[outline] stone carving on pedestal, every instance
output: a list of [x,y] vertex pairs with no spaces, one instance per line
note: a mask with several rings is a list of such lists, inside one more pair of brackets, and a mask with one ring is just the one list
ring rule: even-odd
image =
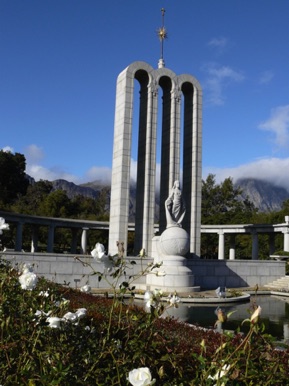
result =
[[174,183],[173,188],[172,188],[168,198],[166,199],[165,204],[166,215],[167,227],[168,228],[172,226],[182,226],[181,224],[184,217],[186,211],[185,204],[183,199],[179,181],[177,179]]
[[187,232],[182,228],[182,221],[185,215],[186,211],[185,204],[183,199],[179,181],[176,179],[168,197],[165,202],[166,218],[167,223],[166,230],[162,234],[160,238],[160,243],[161,251],[163,255],[176,256],[184,256],[189,250],[189,236]]
[[187,292],[198,291],[199,287],[194,286],[194,276],[187,265],[187,260],[184,256],[189,252],[190,244],[189,234],[182,227],[182,222],[186,213],[186,209],[182,194],[180,187],[180,183],[177,179],[173,185],[168,197],[165,201],[166,220],[167,222],[166,228],[158,239],[158,257],[154,259],[156,263],[162,262],[162,268],[165,274],[162,278],[157,275],[150,275],[148,278],[148,284],[151,288],[155,286],[164,290],[165,291],[169,291],[173,290],[181,292]]

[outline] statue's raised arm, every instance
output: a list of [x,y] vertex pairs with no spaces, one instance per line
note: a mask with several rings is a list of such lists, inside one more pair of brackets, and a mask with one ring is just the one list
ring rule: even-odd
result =
[[173,226],[178,226],[180,227],[186,211],[185,204],[183,199],[179,181],[177,179],[174,183],[173,188],[172,188],[168,198],[166,199],[165,203],[165,207],[167,224],[167,228]]

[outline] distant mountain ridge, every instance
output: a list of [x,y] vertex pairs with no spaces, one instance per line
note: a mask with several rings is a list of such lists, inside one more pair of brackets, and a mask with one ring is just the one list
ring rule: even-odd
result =
[[[235,187],[240,187],[242,191],[241,198],[248,198],[260,212],[280,211],[282,207],[282,203],[289,198],[289,192],[284,188],[273,184],[267,181],[251,178],[243,178],[237,180],[234,184]],[[95,181],[84,184],[78,185],[75,184],[62,179],[52,181],[54,191],[60,189],[65,191],[70,199],[78,195],[95,199],[103,188],[107,188],[107,194],[110,195],[110,186],[104,184],[100,181]],[[135,186],[131,186],[129,210],[130,214],[130,220],[134,219],[136,192]],[[159,203],[157,202],[156,206],[159,207]]]
[[66,191],[67,196],[71,199],[78,195],[81,195],[88,198],[93,198],[94,200],[98,196],[100,191],[104,186],[97,182],[98,181],[86,184],[78,185],[77,185],[72,182],[69,182],[63,179],[60,179],[52,181],[53,189],[54,190],[61,190]]
[[264,212],[279,211],[282,209],[282,204],[285,200],[289,199],[289,192],[284,188],[280,186],[277,186],[269,182],[268,181],[250,178],[243,178],[237,180],[234,185],[240,187],[242,191],[241,195],[245,200],[246,196],[254,205],[260,212]]

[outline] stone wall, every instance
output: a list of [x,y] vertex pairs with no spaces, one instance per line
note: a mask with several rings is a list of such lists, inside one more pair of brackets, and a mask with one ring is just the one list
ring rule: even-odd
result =
[[[285,262],[269,260],[263,261],[241,260],[211,260],[193,259],[188,261],[188,265],[194,276],[194,285],[198,286],[202,289],[214,289],[220,286],[224,286],[228,288],[235,288],[267,284],[285,275]],[[93,288],[110,288],[106,280],[111,280],[108,273],[104,280],[99,281],[97,275],[92,276],[90,275],[93,271],[91,267],[96,271],[103,272],[103,264],[98,263],[89,255],[77,255],[82,261],[92,266],[83,266],[79,261],[75,260],[73,255],[42,253],[24,253],[11,251],[6,253],[1,256],[15,264],[27,263],[34,264],[34,269],[37,274],[58,283],[70,283],[70,287],[81,286],[88,284]],[[131,257],[137,264],[129,266],[126,271],[126,275],[119,279],[119,283],[129,280],[129,276],[137,275],[152,259],[146,259],[142,261],[139,257]],[[144,276],[137,279],[134,285],[140,289],[146,289],[146,277]],[[75,279],[80,281],[76,284]]]
[[[109,282],[113,281],[108,272],[100,282],[98,279],[98,275],[91,275],[93,271],[104,272],[104,268],[103,264],[97,262],[89,255],[77,255],[77,258],[81,259],[81,261],[89,265],[84,265],[79,261],[75,259],[75,255],[48,253],[32,253],[10,252],[6,252],[1,257],[8,260],[15,266],[17,263],[19,268],[23,263],[28,263],[34,265],[34,271],[38,276],[42,276],[49,280],[62,284],[67,283],[71,287],[78,287],[88,284],[93,288],[110,288]],[[126,271],[126,275],[120,278],[119,283],[128,280],[130,275],[137,275],[141,269],[140,263],[135,265],[131,265]],[[137,282],[138,283],[137,288],[145,288],[146,277],[140,277]]]
[[202,288],[213,289],[222,286],[229,288],[234,288],[252,286],[258,285],[262,286],[271,282],[285,275],[285,262],[280,261],[268,260],[210,260],[195,259],[191,260],[188,260],[188,265],[191,269],[195,277],[195,285]]

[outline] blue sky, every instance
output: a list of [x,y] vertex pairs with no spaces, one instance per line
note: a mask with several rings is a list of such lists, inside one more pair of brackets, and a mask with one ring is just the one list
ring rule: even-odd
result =
[[289,188],[289,22],[289,0],[109,0],[0,0],[0,148],[25,154],[27,161],[27,172],[36,179],[52,179],[63,178],[78,183],[102,179],[109,180],[112,160],[114,113],[116,80],[119,73],[134,61],[143,60],[156,68],[160,54],[160,46],[156,31],[161,25],[161,7],[166,8],[165,23],[168,33],[164,49],[165,66],[177,74],[190,73],[198,79],[203,89],[203,176],[213,172],[219,181],[227,177],[256,177],[263,178]]

